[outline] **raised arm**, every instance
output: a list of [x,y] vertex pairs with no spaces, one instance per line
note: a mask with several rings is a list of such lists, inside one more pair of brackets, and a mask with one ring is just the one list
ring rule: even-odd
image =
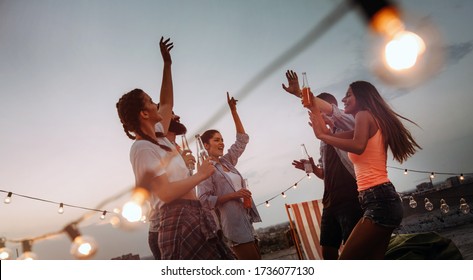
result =
[[173,43],[171,42],[169,38],[165,41],[163,37],[161,37],[159,45],[164,64],[163,68],[163,72],[159,103],[159,112],[163,118],[162,122],[163,128],[163,133],[166,134],[168,130],[170,123],[172,115],[173,101],[173,88],[171,67],[172,61],[170,51],[173,47]]
[[245,131],[242,123],[237,111],[236,104],[238,100],[236,100],[232,97],[230,98],[228,91],[227,93],[227,101],[230,108],[231,113],[233,118],[236,130],[236,132],[241,134],[245,134]]
[[[297,73],[291,70],[287,70],[286,72],[286,76],[288,83],[288,87],[284,84],[282,84],[283,89],[287,92],[299,98],[301,98],[302,94],[299,83]],[[312,95],[312,104],[317,104],[317,105],[322,112],[328,115],[332,115],[332,105],[324,100],[314,96]],[[307,108],[310,109],[312,108]]]

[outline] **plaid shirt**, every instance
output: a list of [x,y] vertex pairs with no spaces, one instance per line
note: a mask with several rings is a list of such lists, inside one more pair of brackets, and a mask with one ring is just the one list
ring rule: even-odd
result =
[[166,204],[160,209],[161,217],[161,221],[159,229],[159,246],[161,253],[161,259],[180,260],[200,260],[223,259],[236,259],[231,251],[218,236],[215,223],[210,212],[202,207],[199,200],[187,200],[179,199]]

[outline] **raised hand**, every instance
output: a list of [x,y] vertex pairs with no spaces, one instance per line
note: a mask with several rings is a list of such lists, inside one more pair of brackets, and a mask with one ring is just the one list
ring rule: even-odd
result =
[[172,60],[171,58],[170,51],[173,47],[173,42],[170,42],[170,38],[169,38],[165,40],[164,39],[162,36],[159,44],[161,53],[165,64],[172,64]]
[[234,97],[232,97],[230,98],[228,91],[227,93],[227,101],[231,111],[237,110],[236,109],[236,105],[238,100],[234,99]]
[[289,93],[295,95],[295,96],[300,98],[302,93],[300,87],[297,74],[293,71],[291,70],[287,70],[286,75],[286,77],[288,81],[288,85],[286,88],[285,84],[282,84],[283,89]]

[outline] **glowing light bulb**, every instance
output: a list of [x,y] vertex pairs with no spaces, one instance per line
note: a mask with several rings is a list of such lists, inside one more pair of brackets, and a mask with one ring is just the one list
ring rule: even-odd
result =
[[149,193],[146,189],[138,187],[134,189],[131,200],[124,204],[122,208],[121,215],[128,222],[132,223],[145,220],[147,219],[144,216],[148,214],[149,208],[149,203],[148,201]]
[[283,191],[281,194],[283,198],[286,198],[287,196]]
[[462,182],[464,180],[464,176],[462,173],[459,178]]
[[23,254],[18,257],[17,259],[20,260],[34,260],[38,259],[37,255],[31,251],[32,243],[32,241],[30,240],[23,240],[22,243],[23,250]]
[[413,197],[411,195],[409,198],[409,205],[411,208],[415,208],[417,207],[417,203]]
[[311,179],[311,176],[308,172],[307,175],[308,179]]
[[417,61],[419,56],[422,55],[425,50],[425,44],[421,38],[416,34],[408,31],[404,31],[395,36],[392,40],[387,43],[385,47],[385,59],[388,66],[394,70],[399,71],[405,70],[410,68],[414,66]]
[[4,202],[5,204],[9,204],[11,202],[12,192],[9,192],[7,195],[7,197],[5,197]]
[[460,201],[460,210],[463,214],[467,214],[470,213],[470,206],[467,204],[465,199],[463,198],[461,198]]
[[64,212],[64,208],[63,205],[64,207],[63,203],[60,203],[60,205],[58,209],[58,213],[61,214],[65,213]]
[[70,249],[70,253],[75,257],[78,259],[88,259],[94,256],[97,251],[98,247],[95,241],[92,237],[88,236],[80,235],[76,237],[75,237]]
[[297,188],[297,184],[296,182],[293,186],[294,190],[295,189]]
[[425,209],[428,211],[432,211],[433,209],[434,208],[432,203],[430,202],[428,198],[426,198],[424,199],[425,205]]
[[435,177],[435,173],[433,172],[431,172],[430,177],[432,179],[436,178]]
[[270,207],[270,205],[269,201],[266,201],[265,204],[266,207]]
[[1,237],[0,240],[0,260],[12,260],[13,258],[13,251],[5,246],[6,240],[4,237]]
[[107,211],[103,211],[102,215],[100,217],[101,220],[104,220],[107,213]]
[[449,212],[449,208],[448,203],[447,205],[444,199],[441,199],[440,202],[441,206],[440,204],[440,208],[441,212],[445,214]]
[[404,171],[404,175],[407,175],[408,174],[408,170],[406,168]]

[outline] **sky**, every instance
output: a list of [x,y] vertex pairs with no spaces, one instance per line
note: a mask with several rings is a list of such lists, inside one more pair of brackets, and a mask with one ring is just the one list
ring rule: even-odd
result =
[[[471,141],[473,134],[472,88],[473,66],[473,34],[470,30],[473,2],[466,0],[398,1],[399,5],[416,27],[431,22],[427,41],[435,45],[432,57],[444,59],[423,68],[436,71],[427,78],[411,84],[389,82],[371,70],[381,61],[375,50],[380,38],[370,31],[359,13],[351,8],[328,28],[314,29],[344,1],[277,0],[115,1],[0,0],[0,190],[55,202],[111,211],[126,202],[135,181],[128,155],[132,141],[125,135],[114,106],[121,95],[135,88],[141,88],[158,101],[162,71],[162,61],[158,45],[161,35],[175,42],[171,54],[175,103],[174,110],[188,128],[188,138],[195,154],[194,135],[211,128],[220,130],[228,147],[235,139],[235,129],[226,101],[226,91],[239,100],[238,111],[251,141],[236,167],[248,180],[256,205],[269,200],[271,207],[258,206],[263,222],[254,225],[259,228],[289,221],[283,205],[322,198],[323,182],[316,178],[309,179],[291,165],[292,160],[302,158],[301,143],[315,160],[319,158],[319,143],[308,125],[308,115],[298,99],[286,93],[281,86],[287,69],[307,73],[312,92],[329,91],[340,101],[352,81],[367,80],[374,84],[396,112],[416,122],[418,126],[406,124],[423,149],[402,164],[388,158],[389,176],[399,192],[407,192],[428,179],[428,173],[411,173],[406,176],[398,168],[434,172],[473,173]],[[73,259],[69,252],[70,239],[60,231],[69,223],[88,215],[78,226],[80,233],[94,237],[100,247],[94,259],[109,259],[131,253],[146,257],[151,255],[147,242],[147,223],[132,229],[115,228],[110,224],[111,214],[103,221],[99,219],[100,213],[66,206],[64,214],[57,214],[58,204],[13,195],[11,204],[0,203],[0,235],[7,238],[7,247],[22,254],[19,240],[34,239],[33,250],[40,259]],[[285,199],[279,195],[300,180],[298,188],[287,190]],[[433,182],[445,180],[448,176],[437,176]]]

